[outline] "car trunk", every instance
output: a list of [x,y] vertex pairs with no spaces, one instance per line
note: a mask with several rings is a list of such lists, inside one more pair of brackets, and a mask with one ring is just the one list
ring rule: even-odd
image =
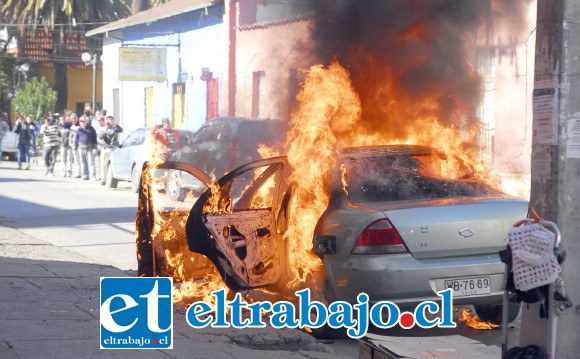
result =
[[393,224],[405,242],[414,258],[421,259],[470,255],[494,254],[505,248],[507,241],[507,234],[510,227],[517,221],[525,217],[527,213],[528,203],[522,200],[499,198],[477,198],[475,199],[454,199],[427,201],[423,201],[406,206],[396,205],[383,211]]

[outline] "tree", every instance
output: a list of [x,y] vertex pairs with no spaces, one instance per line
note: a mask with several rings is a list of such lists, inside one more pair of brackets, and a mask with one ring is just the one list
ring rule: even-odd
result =
[[12,101],[15,111],[25,116],[30,116],[35,120],[46,116],[54,110],[57,99],[56,92],[51,89],[44,77],[39,78],[35,77],[30,80],[21,88],[17,91],[16,96]]
[[132,3],[132,14],[135,14],[148,9],[152,7],[155,7],[162,4],[171,1],[169,0],[133,0]]
[[[19,41],[19,47],[24,38],[24,34],[28,31],[41,29],[52,37],[52,49],[47,49],[54,67],[55,77],[55,83],[54,88],[58,93],[56,108],[60,111],[66,107],[68,95],[67,80],[67,62],[64,55],[65,45],[75,33],[83,33],[94,28],[125,17],[131,13],[131,0],[101,0],[97,1],[91,0],[6,0],[5,4],[0,7],[0,18],[14,26],[9,28]],[[87,44],[91,52],[99,54],[101,50],[97,42],[101,39],[87,38]],[[75,60],[81,62],[80,58]]]

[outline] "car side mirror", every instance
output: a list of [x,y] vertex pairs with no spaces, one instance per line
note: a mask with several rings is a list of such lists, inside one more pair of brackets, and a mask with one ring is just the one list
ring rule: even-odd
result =
[[336,254],[336,236],[319,236],[315,238],[314,248],[315,250],[315,254],[319,255],[330,254]]

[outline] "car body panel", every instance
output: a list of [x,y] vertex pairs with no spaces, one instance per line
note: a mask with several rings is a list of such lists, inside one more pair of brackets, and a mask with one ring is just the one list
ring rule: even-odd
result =
[[11,159],[15,159],[18,152],[18,134],[8,130],[2,140],[2,155],[7,154]]
[[[284,262],[283,257],[284,252],[278,236],[277,223],[277,211],[279,201],[280,185],[282,178],[281,173],[286,165],[286,159],[282,157],[259,160],[239,167],[218,180],[219,195],[213,194],[209,188],[193,206],[185,228],[190,250],[205,255],[215,264],[223,278],[230,287],[238,290],[263,286],[275,283],[280,276]],[[206,210],[209,202],[219,197],[222,203],[228,203],[226,211],[224,207],[211,211]],[[269,198],[267,203],[258,199]]]

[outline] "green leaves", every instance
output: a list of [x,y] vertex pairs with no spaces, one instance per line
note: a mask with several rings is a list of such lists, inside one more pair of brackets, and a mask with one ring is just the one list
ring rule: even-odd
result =
[[51,89],[44,77],[38,78],[34,77],[27,82],[24,86],[17,91],[16,96],[13,100],[12,104],[17,112],[25,116],[30,116],[35,120],[46,116],[53,111],[56,103],[57,93]]

